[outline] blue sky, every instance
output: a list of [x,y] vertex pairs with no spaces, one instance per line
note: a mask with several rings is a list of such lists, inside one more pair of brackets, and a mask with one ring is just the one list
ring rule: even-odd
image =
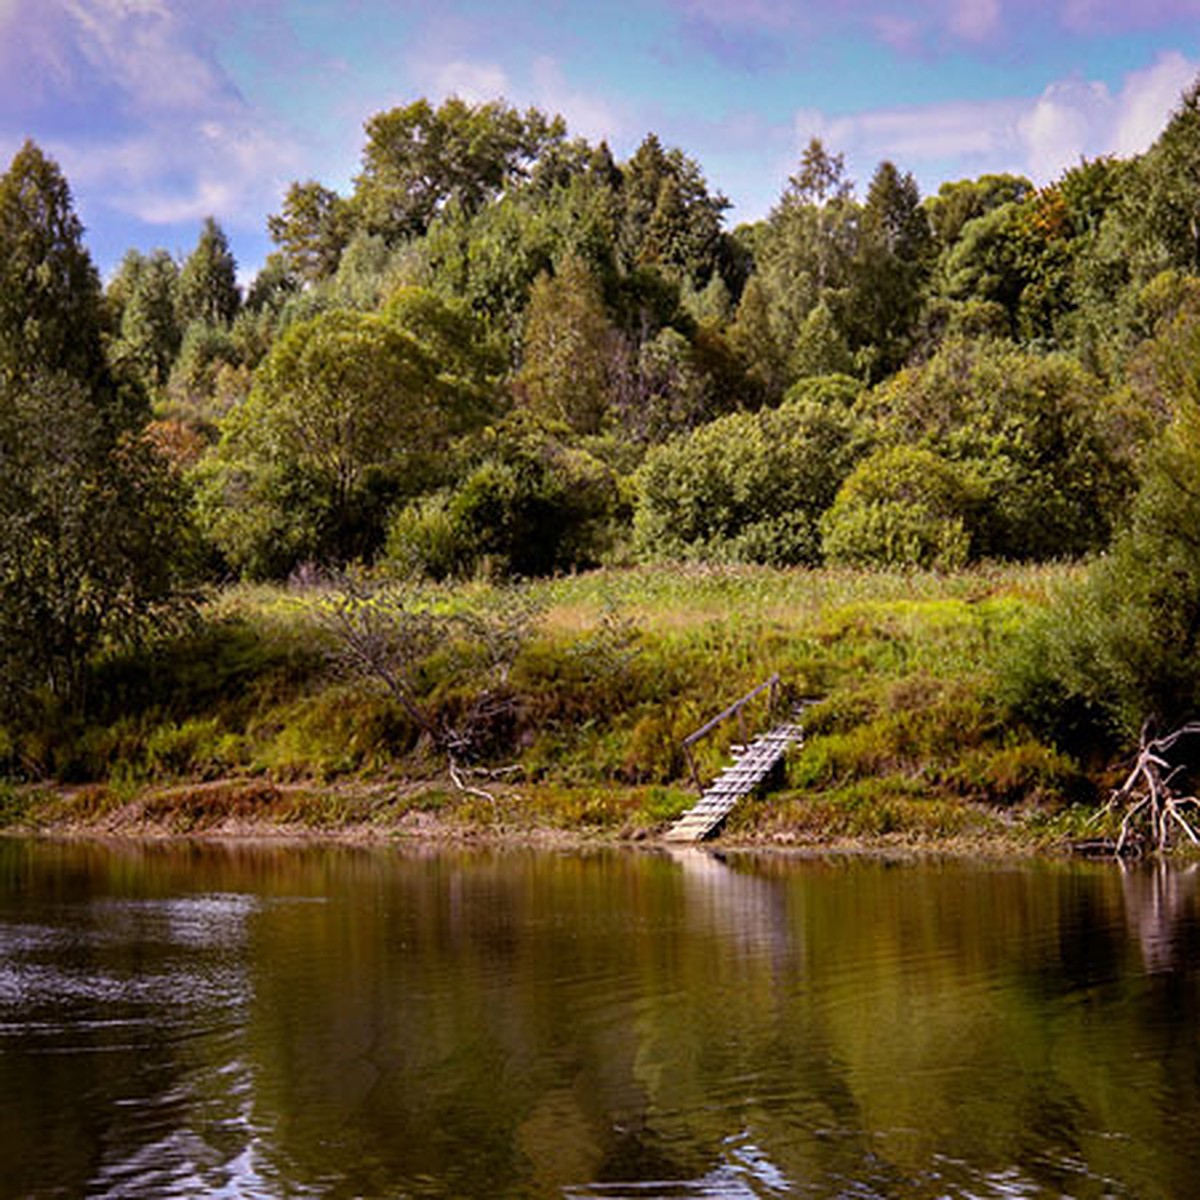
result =
[[264,225],[291,180],[315,178],[344,192],[358,166],[367,116],[418,97],[506,100],[564,114],[573,132],[608,141],[623,159],[649,130],[698,159],[711,185],[733,201],[732,222],[765,216],[811,135],[843,154],[861,188],[884,157],[913,172],[926,193],[944,180],[1016,170],[1044,184],[1084,156],[1139,153],[1155,139],[1186,86],[1200,74],[1200,0],[968,0],[842,0],[837,4],[775,0],[444,0],[437,4],[391,0],[0,0],[0,155],[6,163],[25,137],[33,137],[66,171],[93,255],[106,273],[129,247],[189,251],[205,216],[214,215],[228,233],[244,275],[252,274],[270,248]]

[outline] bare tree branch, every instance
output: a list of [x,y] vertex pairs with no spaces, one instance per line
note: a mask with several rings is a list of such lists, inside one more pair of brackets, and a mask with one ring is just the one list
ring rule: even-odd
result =
[[1200,808],[1200,802],[1194,796],[1178,794],[1175,781],[1186,768],[1186,763],[1172,764],[1168,756],[1185,737],[1200,735],[1200,722],[1190,722],[1159,738],[1149,738],[1149,724],[1142,727],[1139,749],[1132,769],[1121,786],[1113,790],[1109,802],[1109,810],[1125,809],[1115,850],[1119,856],[1127,849],[1149,844],[1155,853],[1162,853],[1170,847],[1173,832],[1177,827],[1193,844],[1200,845],[1200,838],[1185,814],[1185,810]]

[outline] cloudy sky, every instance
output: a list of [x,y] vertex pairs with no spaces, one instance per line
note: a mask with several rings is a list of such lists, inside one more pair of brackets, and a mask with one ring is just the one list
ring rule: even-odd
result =
[[215,215],[229,235],[244,274],[252,274],[269,249],[264,224],[290,180],[315,178],[344,192],[358,166],[364,121],[370,114],[423,96],[507,100],[563,113],[574,133],[609,141],[619,158],[629,155],[648,130],[698,159],[711,184],[733,200],[733,221],[765,216],[811,135],[845,155],[853,177],[864,183],[883,157],[914,173],[926,193],[943,181],[993,171],[1018,171],[1044,184],[1084,156],[1133,154],[1149,146],[1200,67],[1200,0],[775,0],[299,0],[0,0],[0,153],[5,164],[24,138],[33,137],[65,169],[97,263],[108,272],[127,248],[189,250],[206,215]]

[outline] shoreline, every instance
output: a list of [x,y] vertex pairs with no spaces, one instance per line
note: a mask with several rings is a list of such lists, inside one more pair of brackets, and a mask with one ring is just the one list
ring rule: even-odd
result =
[[[0,837],[72,841],[311,846],[320,844],[367,847],[572,851],[629,849],[668,852],[701,849],[711,853],[764,853],[800,857],[845,856],[921,858],[945,857],[1016,861],[1077,859],[1069,839],[1035,830],[1017,817],[999,821],[994,813],[964,802],[962,811],[979,825],[953,833],[908,830],[871,834],[848,834],[772,822],[771,798],[746,801],[733,829],[704,842],[667,842],[663,836],[673,818],[652,821],[634,803],[654,789],[597,786],[571,790],[540,785],[498,792],[494,803],[429,784],[360,783],[355,785],[283,784],[253,779],[148,786],[129,797],[102,785],[51,788],[26,785],[18,809],[0,823]],[[580,792],[586,800],[602,794],[614,802],[601,823],[593,812],[571,813],[564,795],[578,807]]]

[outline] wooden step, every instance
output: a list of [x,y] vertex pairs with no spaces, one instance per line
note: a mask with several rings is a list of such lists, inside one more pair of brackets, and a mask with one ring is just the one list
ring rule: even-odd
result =
[[666,831],[665,840],[673,842],[693,842],[702,840],[714,834],[738,802],[765,780],[783,757],[789,746],[802,739],[803,734],[801,724],[788,722],[760,736],[747,746],[739,747],[736,762],[722,771],[696,803]]

